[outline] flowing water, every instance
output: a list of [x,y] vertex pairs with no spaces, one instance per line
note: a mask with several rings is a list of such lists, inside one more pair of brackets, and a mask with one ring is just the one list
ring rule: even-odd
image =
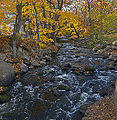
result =
[[[81,47],[74,47],[74,45],[70,43],[63,43],[56,57],[55,63],[54,61],[53,64],[49,64],[41,68],[37,68],[33,70],[30,71],[17,80],[17,81],[13,86],[10,92],[9,91],[10,97],[11,99],[6,103],[0,105],[0,119],[3,120],[81,120],[82,116],[82,112],[79,112],[79,108],[83,105],[91,103],[102,98],[101,94],[100,96],[100,91],[104,88],[110,86],[113,81],[117,78],[117,71],[115,70],[109,70],[108,67],[108,59],[103,59],[102,56],[96,54],[90,49],[85,48]],[[94,72],[84,71],[84,66],[88,66],[87,65],[93,66],[95,68]]]

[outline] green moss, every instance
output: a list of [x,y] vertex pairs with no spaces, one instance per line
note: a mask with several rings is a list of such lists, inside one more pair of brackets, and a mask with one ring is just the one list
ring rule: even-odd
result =
[[4,113],[4,117],[11,117],[12,115],[12,113]]
[[6,95],[0,95],[0,103],[3,103],[8,101],[8,96]]
[[85,71],[94,71],[96,69],[92,66],[87,66],[86,68],[85,66]]

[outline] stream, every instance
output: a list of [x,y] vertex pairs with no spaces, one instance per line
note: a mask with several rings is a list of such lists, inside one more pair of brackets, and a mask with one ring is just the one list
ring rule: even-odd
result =
[[110,70],[108,67],[108,59],[103,59],[103,56],[97,54],[90,49],[84,47],[78,46],[72,43],[61,43],[61,47],[52,63],[36,69],[30,70],[24,75],[17,79],[17,82],[12,85],[12,89],[9,91],[10,99],[7,103],[0,104],[0,120],[81,120],[83,115],[81,108],[81,106],[90,104],[104,97],[100,93],[103,89],[109,87],[115,79],[117,79],[117,70]]

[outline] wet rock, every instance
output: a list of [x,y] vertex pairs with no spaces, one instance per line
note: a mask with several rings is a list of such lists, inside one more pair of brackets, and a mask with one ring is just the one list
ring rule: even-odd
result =
[[102,54],[106,51],[102,49],[100,50],[99,51],[98,49],[97,54]]
[[107,50],[111,49],[111,46],[108,45],[104,50],[105,51],[109,51]]
[[20,115],[16,112],[12,113],[8,112],[9,113],[4,113],[4,120],[24,120],[26,117],[25,113],[21,113]]
[[85,113],[87,109],[90,105],[91,104],[84,104],[80,106],[79,110],[83,115]]
[[50,56],[46,55],[45,58],[46,61],[52,61],[52,58]]
[[93,49],[93,51],[97,52],[98,50],[106,48],[106,44],[100,44],[96,45]]
[[69,86],[65,84],[60,84],[58,87],[59,90],[67,90],[65,91],[70,90]]
[[62,70],[65,70],[66,71],[70,69],[71,67],[70,61],[68,62],[67,60],[65,63],[61,63],[60,65]]
[[82,72],[84,71],[86,66],[87,66],[87,64],[81,63],[73,63],[72,66],[72,70],[76,70]]
[[30,116],[30,120],[40,120],[38,119],[43,120],[48,120],[46,118],[46,114],[48,113],[46,113],[50,107],[50,104],[46,102],[37,100],[34,102],[33,102],[32,106],[30,103],[29,110]]
[[82,118],[84,115],[84,113],[83,113],[78,110],[78,111],[75,112],[72,117],[72,120],[82,120]]
[[75,54],[75,57],[87,56],[89,54],[83,53],[79,53]]
[[95,70],[94,66],[87,66],[86,68],[85,66],[85,71],[95,71]]
[[42,99],[51,101],[55,101],[57,98],[58,97],[54,94],[50,92],[51,93],[45,93],[42,97]]
[[100,90],[99,94],[103,97],[110,95],[114,92],[114,87],[110,87],[112,86],[108,87],[107,87]]
[[0,61],[0,86],[6,86],[10,84],[14,79],[15,75],[14,76],[14,71],[13,67],[9,64],[3,61]]
[[72,101],[75,105],[78,101],[79,99],[80,101],[80,95],[82,94],[78,93],[76,93],[72,95],[70,99],[72,99]]
[[32,59],[31,64],[35,67],[39,67],[41,65],[34,59]]
[[95,73],[92,71],[84,71],[84,75],[87,76],[91,76]]
[[44,49],[40,51],[41,58],[46,57],[44,56],[48,55],[48,51]]
[[61,97],[60,97],[56,104],[56,106],[66,111],[67,111],[71,108],[71,104],[72,104],[66,95]]
[[20,71],[23,72],[27,72],[28,70],[28,66],[26,64],[22,63],[21,63],[20,67]]
[[101,58],[105,59],[108,58],[108,54],[106,53],[101,54],[104,56]]

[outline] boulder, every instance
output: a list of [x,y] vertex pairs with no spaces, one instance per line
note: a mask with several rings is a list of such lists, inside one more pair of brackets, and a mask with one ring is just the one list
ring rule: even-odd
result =
[[112,44],[117,47],[117,41],[114,41]]
[[13,67],[9,64],[5,62],[0,60],[0,86],[6,86],[10,84],[14,79],[15,76]]

